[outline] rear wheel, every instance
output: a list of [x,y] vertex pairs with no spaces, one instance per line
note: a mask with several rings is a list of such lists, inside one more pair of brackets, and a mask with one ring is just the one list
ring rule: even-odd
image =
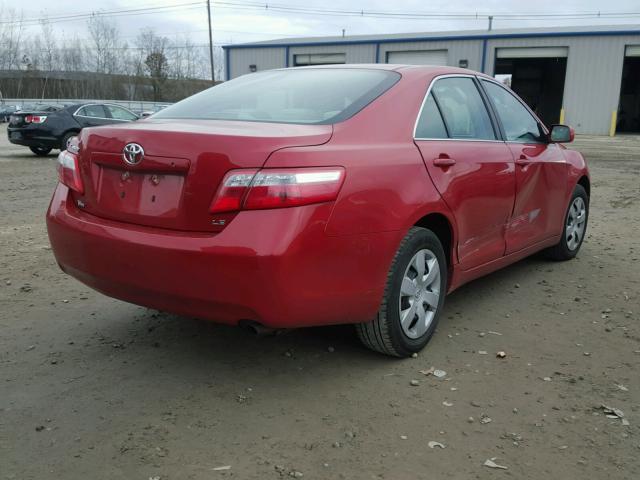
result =
[[52,148],[36,146],[29,147],[34,154],[35,154],[39,156],[46,156],[51,152]]
[[367,323],[355,324],[359,338],[368,348],[391,356],[406,357],[421,350],[427,344],[434,332],[444,303],[447,281],[447,267],[443,247],[437,236],[429,229],[414,227],[408,232],[397,251],[388,274],[382,305],[375,319]]
[[588,219],[589,207],[589,198],[584,188],[580,185],[576,185],[566,213],[563,231],[560,241],[554,246],[546,250],[548,257],[554,260],[560,261],[569,260],[576,256],[580,248],[585,237]]

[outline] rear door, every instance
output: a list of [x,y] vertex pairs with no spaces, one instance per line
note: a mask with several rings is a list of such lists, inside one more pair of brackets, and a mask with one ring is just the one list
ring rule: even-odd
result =
[[97,104],[91,104],[80,107],[73,115],[82,128],[87,127],[106,125],[114,122],[110,118],[110,116],[103,105]]
[[507,254],[518,251],[559,233],[563,224],[564,206],[567,183],[567,166],[561,147],[557,144],[548,144],[546,131],[521,100],[497,82],[483,79],[481,83],[496,112],[508,146],[513,156],[516,167],[516,196],[512,218],[506,232]]
[[426,98],[416,127],[415,140],[434,184],[453,213],[458,229],[457,253],[461,268],[469,269],[502,257],[505,252],[505,227],[509,220],[513,206],[515,190],[514,162],[509,147],[500,139],[498,131],[480,91],[475,77],[468,75],[452,75],[438,78],[433,82]]

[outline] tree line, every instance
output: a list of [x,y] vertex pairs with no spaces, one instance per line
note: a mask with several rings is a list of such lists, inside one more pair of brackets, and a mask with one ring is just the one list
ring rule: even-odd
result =
[[[159,35],[151,28],[141,29],[133,40],[124,40],[116,22],[95,13],[86,22],[87,38],[81,39],[76,35],[71,37],[58,33],[47,20],[41,20],[35,29],[16,12],[3,9],[0,13],[0,93],[5,98],[76,98],[175,101],[205,88],[211,81],[208,47],[194,44],[188,35],[172,39]],[[216,82],[223,79],[223,53],[220,47],[214,49]]]

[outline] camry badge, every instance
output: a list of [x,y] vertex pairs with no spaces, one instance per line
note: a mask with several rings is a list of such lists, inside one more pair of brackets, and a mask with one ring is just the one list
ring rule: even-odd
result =
[[123,152],[123,159],[127,164],[132,165],[137,165],[143,160],[144,156],[144,150],[140,144],[134,143],[129,143],[124,147]]

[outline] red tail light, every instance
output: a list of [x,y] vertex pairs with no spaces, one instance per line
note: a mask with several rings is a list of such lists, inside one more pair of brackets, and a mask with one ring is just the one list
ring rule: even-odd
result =
[[63,150],[58,157],[58,174],[60,182],[78,193],[83,194],[84,190],[82,180],[80,176],[79,164],[77,155],[67,150]]
[[280,208],[298,206],[331,201],[336,199],[344,180],[344,169],[340,167],[319,167],[317,168],[305,168],[250,170],[236,170],[228,172],[225,176],[210,208],[211,213],[217,213],[241,210]]
[[47,117],[46,115],[26,115],[24,120],[26,123],[30,123],[39,124],[43,123],[46,121]]
[[231,171],[226,174],[218,191],[211,205],[210,209],[211,213],[216,213],[234,211],[241,209],[243,200],[257,170],[236,170]]

